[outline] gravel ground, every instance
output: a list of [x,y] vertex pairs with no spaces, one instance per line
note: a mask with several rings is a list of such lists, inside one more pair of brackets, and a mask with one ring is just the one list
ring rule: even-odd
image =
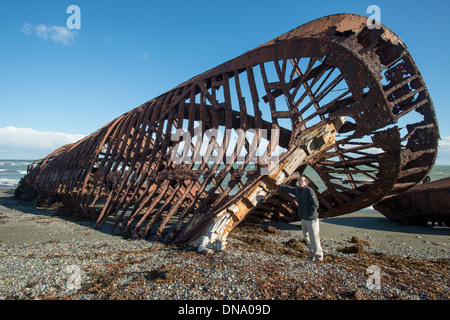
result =
[[[12,190],[0,190],[0,300],[110,300],[114,299],[179,300],[297,300],[301,299],[342,300],[450,300],[448,271],[450,258],[447,248],[449,235],[447,227],[429,227],[419,234],[413,228],[407,233],[378,230],[342,224],[342,220],[323,219],[322,245],[325,255],[324,262],[310,261],[299,226],[295,224],[274,223],[246,224],[234,229],[229,238],[229,246],[226,251],[211,254],[197,253],[194,248],[185,248],[144,240],[129,240],[113,234],[108,230],[95,230],[92,222],[75,220],[55,215],[55,211],[36,207],[12,199]],[[409,238],[398,238],[400,233]]]

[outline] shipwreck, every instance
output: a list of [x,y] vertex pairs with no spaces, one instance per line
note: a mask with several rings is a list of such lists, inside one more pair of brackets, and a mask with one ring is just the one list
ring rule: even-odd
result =
[[278,190],[276,181],[290,183],[294,176],[310,169],[322,183],[311,183],[320,201],[320,217],[338,216],[370,206],[389,196],[406,191],[420,182],[429,174],[436,158],[439,136],[438,125],[433,105],[421,74],[402,40],[385,26],[368,25],[367,17],[350,14],[340,14],[323,17],[305,24],[193,78],[120,116],[97,131],[75,143],[64,146],[32,164],[16,190],[17,197],[61,203],[83,217],[94,220],[100,229],[106,221],[112,221],[116,232],[131,236],[197,247],[201,250],[220,250],[225,249],[229,232],[248,216],[269,217],[291,221],[296,219],[296,200],[288,194]]
[[450,203],[449,199],[450,193],[450,177],[448,177],[431,182],[420,184],[413,187],[405,192],[398,194],[388,196],[374,205],[374,208],[390,219],[404,225],[423,225],[429,222],[433,224],[444,225],[450,226]]

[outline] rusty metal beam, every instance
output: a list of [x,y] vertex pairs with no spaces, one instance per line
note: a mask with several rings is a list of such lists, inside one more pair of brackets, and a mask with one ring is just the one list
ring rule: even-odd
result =
[[[325,17],[309,22],[258,47],[193,78],[128,112],[76,143],[62,147],[32,164],[16,191],[17,196],[30,199],[42,198],[48,201],[59,201],[79,214],[96,221],[99,229],[109,218],[121,233],[174,243],[197,244],[206,248],[216,246],[210,230],[222,230],[216,238],[225,243],[227,233],[248,215],[271,208],[274,216],[294,219],[296,200],[280,192],[269,180],[279,171],[258,154],[258,147],[267,142],[266,155],[281,166],[292,160],[291,155],[306,150],[308,154],[289,174],[303,173],[309,165],[323,182],[313,185],[320,201],[320,217],[327,217],[345,214],[371,205],[388,196],[404,192],[428,176],[436,158],[439,132],[433,104],[420,73],[401,39],[387,28],[368,29],[365,16],[341,14]],[[314,140],[310,145],[301,139],[312,136],[339,120],[344,119],[330,144]],[[223,229],[213,227],[231,210],[233,219]],[[253,204],[250,194],[261,188],[268,191]],[[234,211],[230,209],[245,203],[253,205]],[[275,155],[276,146],[282,148],[282,154]]]

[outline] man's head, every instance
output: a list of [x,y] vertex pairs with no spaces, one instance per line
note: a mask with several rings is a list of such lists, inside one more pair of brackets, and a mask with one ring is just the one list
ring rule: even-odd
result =
[[303,188],[304,187],[308,184],[308,178],[306,176],[302,175],[299,178],[299,186]]

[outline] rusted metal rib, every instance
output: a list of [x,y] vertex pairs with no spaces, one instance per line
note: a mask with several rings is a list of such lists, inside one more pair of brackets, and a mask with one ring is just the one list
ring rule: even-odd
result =
[[[302,138],[316,139],[316,134],[339,121],[332,139],[322,145],[326,148],[310,148],[309,153],[285,178],[290,180],[293,173],[314,172],[323,183],[313,185],[319,195],[321,217],[341,215],[369,206],[389,195],[400,193],[420,182],[430,171],[436,157],[439,132],[433,105],[419,71],[402,41],[391,31],[382,25],[380,29],[368,29],[365,16],[341,14],[321,18],[305,24],[215,68],[201,74],[132,110],[76,143],[62,147],[43,159],[33,163],[17,190],[16,195],[31,198],[42,197],[62,202],[79,213],[96,221],[99,228],[109,219],[113,219],[116,228],[135,237],[150,237],[167,242],[197,244],[207,237],[220,216],[263,184],[269,186],[266,193],[245,210],[229,215],[234,218],[218,237],[224,236],[248,214],[269,215],[295,220],[295,199],[277,190],[273,180],[280,171],[270,167],[270,159],[284,165],[293,154],[310,146]],[[266,142],[267,157],[257,156],[257,147]],[[234,136],[229,135],[219,138],[217,132],[232,132]],[[281,155],[275,155],[276,145],[283,149]]]

